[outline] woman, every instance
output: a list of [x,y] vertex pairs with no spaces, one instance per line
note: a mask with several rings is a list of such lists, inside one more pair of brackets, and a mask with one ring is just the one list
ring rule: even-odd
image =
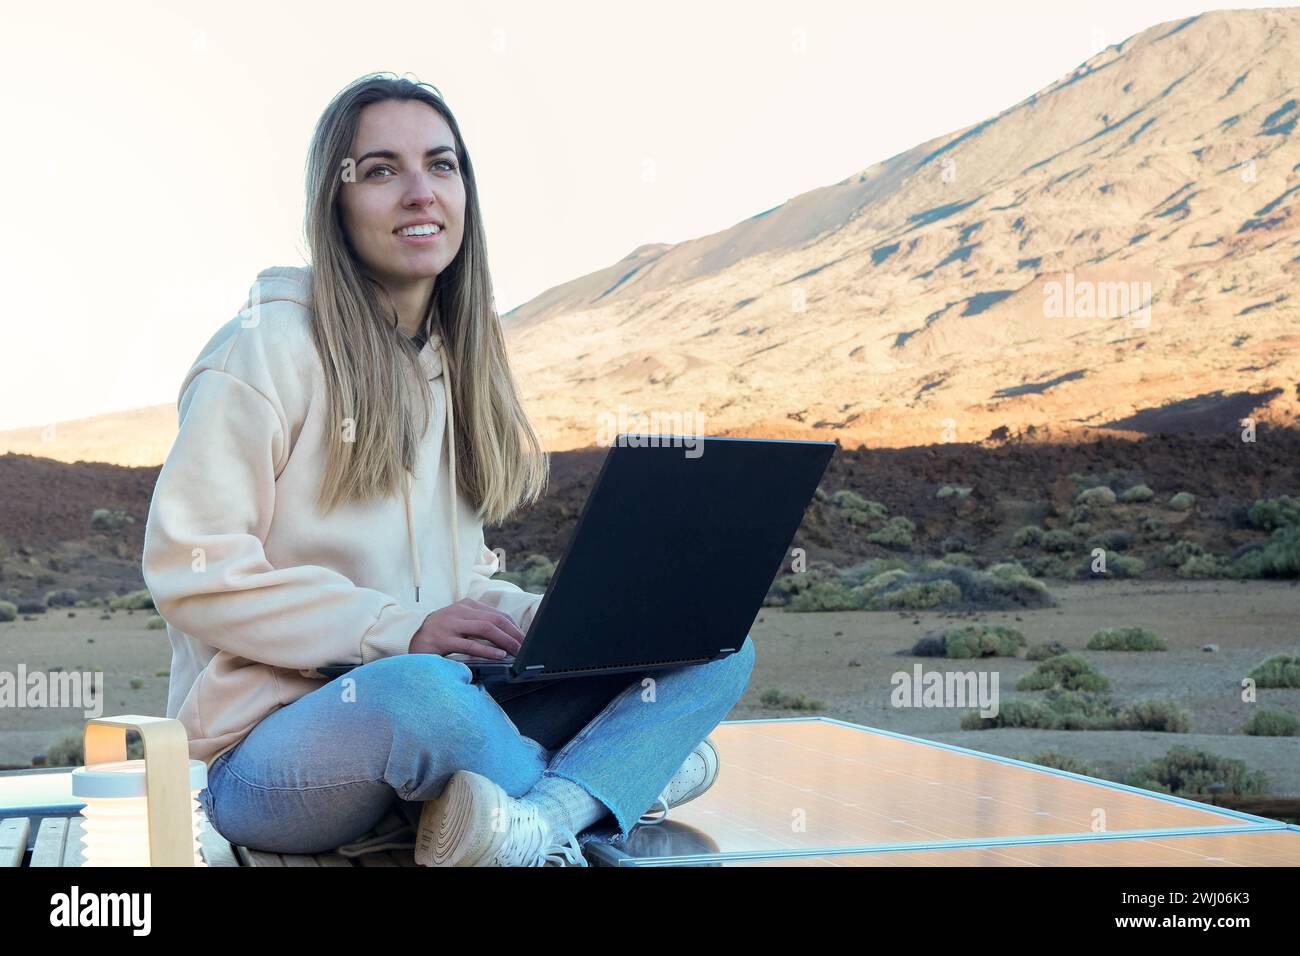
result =
[[[396,805],[409,820],[418,815],[416,858],[424,865],[585,865],[578,835],[622,845],[635,823],[703,792],[717,774],[716,752],[706,737],[745,690],[753,660],[752,640],[727,659],[695,667],[558,680],[486,691],[452,654],[516,653],[542,597],[491,577],[500,567],[481,530],[537,499],[548,474],[546,456],[520,404],[493,300],[478,196],[470,158],[454,116],[433,87],[378,73],[354,82],[331,102],[316,127],[308,162],[306,232],[313,266],[260,272],[245,309],[212,337],[181,386],[179,433],[157,480],[146,528],[142,572],[174,645],[167,714],[185,723],[192,755],[210,766],[203,802],[215,827],[232,842],[273,852],[308,853],[331,850],[370,831]],[[360,666],[329,682],[315,668],[334,662]]]

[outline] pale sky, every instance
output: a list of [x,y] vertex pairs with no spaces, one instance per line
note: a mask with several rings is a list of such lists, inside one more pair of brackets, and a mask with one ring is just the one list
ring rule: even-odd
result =
[[1095,2],[744,2],[572,3],[378,4],[228,0],[222,3],[82,2],[8,5],[0,32],[1,145],[10,162],[0,242],[0,281],[6,294],[0,317],[0,430],[171,402],[199,349],[239,309],[257,272],[269,266],[306,263],[302,224],[305,153],[314,124],[332,96],[363,73],[388,71],[435,84],[456,114],[478,175],[498,305],[502,313],[559,283],[609,265],[645,242],[676,242],[716,232],[810,189],[833,183],[930,138],[980,122],[1064,75],[1094,53],[1156,23],[1241,4],[1169,0],[1099,0]]

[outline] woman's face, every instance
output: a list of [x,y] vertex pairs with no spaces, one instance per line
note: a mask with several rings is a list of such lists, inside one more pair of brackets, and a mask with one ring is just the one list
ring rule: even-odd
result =
[[[390,100],[369,105],[362,109],[350,156],[355,160],[354,181],[343,180],[339,199],[343,228],[356,254],[374,278],[391,287],[402,287],[438,276],[458,254],[464,230],[465,190],[452,131],[440,113],[423,102]],[[431,220],[441,224],[441,231],[432,236],[404,237],[398,230],[409,224]]]

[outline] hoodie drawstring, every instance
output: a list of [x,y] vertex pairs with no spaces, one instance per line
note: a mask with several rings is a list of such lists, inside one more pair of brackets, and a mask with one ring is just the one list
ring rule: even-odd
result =
[[[440,340],[437,348],[441,356],[443,385],[446,411],[446,430],[450,479],[449,492],[452,562],[454,583],[453,602],[461,600],[461,587],[458,536],[455,438],[453,404],[450,383],[450,368],[445,347]],[[411,491],[412,477],[409,471],[405,473],[404,487],[405,511],[409,553],[415,591],[415,601],[419,604],[422,577],[412,515]]]

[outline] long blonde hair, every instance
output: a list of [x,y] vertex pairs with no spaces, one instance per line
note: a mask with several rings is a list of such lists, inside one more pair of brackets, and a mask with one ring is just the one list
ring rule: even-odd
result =
[[[371,74],[354,81],[331,101],[316,124],[307,160],[305,233],[312,261],[313,337],[322,365],[333,436],[318,503],[324,513],[343,502],[396,494],[403,470],[414,471],[418,446],[429,424],[433,390],[420,368],[419,353],[397,326],[396,310],[383,287],[366,273],[345,237],[338,203],[343,173],[364,106],[389,100],[420,100],[440,112],[453,133],[466,194],[464,235],[458,254],[438,277],[421,328],[440,334],[447,350],[454,412],[457,483],[486,524],[500,524],[520,506],[538,500],[549,477],[549,461],[519,399],[492,291],[477,186],[469,153],[454,116],[435,87],[387,74]],[[342,438],[349,422],[352,440]]]

